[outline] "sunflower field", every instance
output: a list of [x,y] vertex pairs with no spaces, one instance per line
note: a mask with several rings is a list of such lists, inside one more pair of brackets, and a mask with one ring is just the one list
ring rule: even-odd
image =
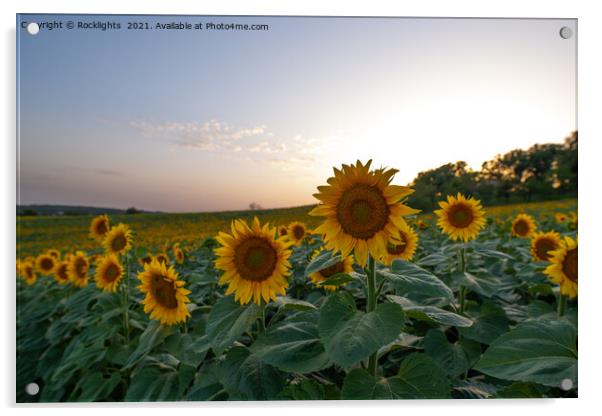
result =
[[[317,189],[315,206],[256,215],[203,214],[193,226],[184,226],[178,214],[145,215],[126,221],[124,216],[66,219],[72,226],[59,230],[60,219],[20,219],[17,229],[17,402],[110,401],[450,399],[577,397],[577,245],[577,201],[570,200],[485,208],[479,201],[461,192],[442,198],[435,213],[425,215],[412,207],[412,188],[390,184],[397,170],[372,167],[359,162],[341,167]],[[40,387],[32,395],[31,384]]]

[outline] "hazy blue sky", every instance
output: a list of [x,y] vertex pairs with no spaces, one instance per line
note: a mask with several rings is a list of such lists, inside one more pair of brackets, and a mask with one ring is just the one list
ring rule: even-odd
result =
[[[409,183],[419,171],[462,159],[475,168],[498,153],[543,142],[561,142],[576,126],[576,35],[566,41],[558,35],[564,25],[576,29],[575,20],[428,19],[225,17],[40,16],[20,15],[22,21],[120,21],[122,30],[42,30],[34,37],[17,28],[18,43],[20,156],[20,202],[88,205],[125,208],[129,206],[166,211],[194,211],[244,209],[253,200],[268,208],[315,203],[312,193],[331,175],[331,166],[374,158],[374,164],[399,168],[395,183]],[[176,21],[269,24],[269,31],[127,31],[127,21],[167,22]]]

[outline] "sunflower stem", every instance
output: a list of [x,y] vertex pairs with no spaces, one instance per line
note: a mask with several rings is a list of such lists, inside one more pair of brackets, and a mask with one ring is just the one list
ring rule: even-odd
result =
[[124,332],[127,346],[130,342],[129,319],[129,262],[128,253],[124,254],[125,260],[125,273],[123,287],[123,311],[124,309],[123,320]]
[[[367,304],[366,309],[367,313],[373,312],[375,310],[377,301],[376,286],[376,272],[375,261],[371,254],[369,255],[368,262],[368,267],[366,271],[367,277]],[[377,370],[377,351],[373,354],[369,356],[368,363],[368,371],[372,376],[376,376]]]
[[[464,244],[458,251],[458,264],[459,270],[463,275],[466,271],[466,265],[465,248]],[[466,289],[464,285],[461,284],[459,294],[460,310],[460,314],[464,314],[465,310],[466,296]]]
[[558,307],[557,311],[558,315],[559,318],[563,316],[565,312],[566,308],[567,299],[566,295],[560,294],[559,293],[558,302]]
[[265,332],[266,331],[265,312],[266,304],[262,299],[260,302],[259,319],[258,317],[259,323],[259,327],[258,331],[260,334]]

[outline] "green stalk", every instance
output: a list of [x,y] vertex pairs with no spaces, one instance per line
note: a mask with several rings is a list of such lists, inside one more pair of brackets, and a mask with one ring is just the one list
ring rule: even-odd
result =
[[262,300],[261,299],[259,309],[260,307],[259,322],[259,327],[258,331],[260,334],[265,332],[266,330],[265,315],[265,309],[267,304]]
[[[458,251],[458,264],[459,270],[463,275],[466,270],[466,265],[465,248],[464,244]],[[465,310],[466,296],[466,288],[461,284],[459,293],[460,301],[460,314],[464,314]]]
[[125,255],[125,275],[123,281],[123,298],[123,320],[124,332],[127,346],[130,341],[129,318],[129,258],[127,252]]
[[565,312],[566,308],[567,299],[566,295],[560,294],[558,298],[558,307],[557,311],[558,315],[559,318],[563,316]]
[[[377,298],[376,293],[376,272],[375,261],[371,254],[369,255],[368,262],[368,267],[366,271],[367,277],[367,301],[366,312],[369,313],[374,311],[376,307]],[[376,376],[377,372],[377,351],[369,357],[368,362],[368,371],[372,376]]]

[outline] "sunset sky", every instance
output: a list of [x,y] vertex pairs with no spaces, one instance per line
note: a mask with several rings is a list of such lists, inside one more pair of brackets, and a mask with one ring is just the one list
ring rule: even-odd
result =
[[[21,21],[120,21],[122,30],[43,30],[34,37],[18,28],[19,203],[60,204],[186,212],[245,209],[253,201],[267,208],[303,205],[316,202],[311,193],[332,174],[332,166],[373,158],[373,165],[399,168],[394,183],[407,184],[419,171],[464,159],[473,169],[499,153],[544,142],[561,142],[576,126],[576,35],[566,40],[559,36],[560,27],[569,26],[576,33],[576,20],[240,17],[22,16]],[[269,24],[269,32],[126,30],[127,21],[168,22],[176,21]]]

